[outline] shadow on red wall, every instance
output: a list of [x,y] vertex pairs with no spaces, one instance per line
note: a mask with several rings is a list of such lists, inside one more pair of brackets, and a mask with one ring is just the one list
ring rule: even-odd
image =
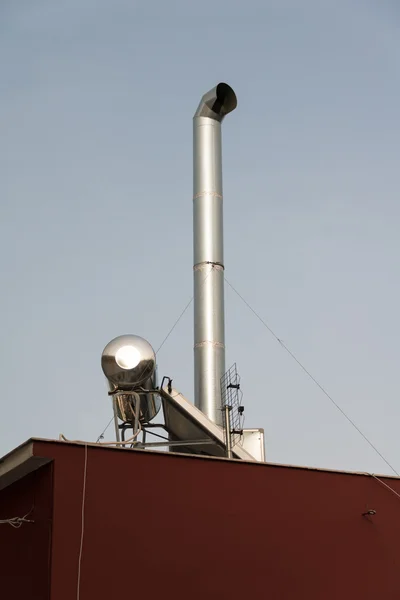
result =
[[50,596],[49,584],[50,580],[52,493],[52,465],[48,465],[18,481],[12,485],[0,491],[0,520],[23,516],[29,513],[27,519],[35,521],[31,523],[25,523],[19,528],[14,528],[6,523],[0,524],[0,598],[6,600],[48,600]]

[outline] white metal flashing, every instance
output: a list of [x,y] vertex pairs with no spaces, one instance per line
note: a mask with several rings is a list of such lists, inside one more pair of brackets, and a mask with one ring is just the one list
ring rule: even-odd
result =
[[0,490],[5,488],[44,465],[50,462],[53,459],[33,456],[33,441],[29,439],[29,441],[15,449],[2,458],[0,460]]

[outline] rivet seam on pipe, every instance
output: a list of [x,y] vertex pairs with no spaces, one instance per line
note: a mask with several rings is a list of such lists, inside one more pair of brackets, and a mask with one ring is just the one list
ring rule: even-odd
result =
[[218,262],[206,261],[204,261],[193,266],[193,270],[195,271],[204,270],[207,266],[211,265],[213,269],[217,270],[224,271],[224,265]]
[[204,192],[200,192],[193,196],[193,200],[203,196],[211,196],[222,199],[223,198],[222,194],[217,193],[219,192],[211,191],[202,191]]
[[207,340],[196,343],[194,346],[194,348],[204,347],[205,346],[210,345],[217,348],[225,348],[225,345],[223,344],[224,343]]

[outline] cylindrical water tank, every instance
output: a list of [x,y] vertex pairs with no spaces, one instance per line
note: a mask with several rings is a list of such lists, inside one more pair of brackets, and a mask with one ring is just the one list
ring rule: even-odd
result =
[[103,371],[109,383],[111,392],[117,388],[119,392],[114,395],[119,419],[126,421],[133,421],[134,417],[132,401],[132,396],[123,392],[134,391],[140,391],[140,411],[139,418],[141,422],[148,422],[153,419],[160,410],[161,400],[157,394],[143,393],[142,390],[156,389],[156,360],[155,353],[151,345],[144,339],[135,335],[121,335],[109,342],[103,350],[101,362]]

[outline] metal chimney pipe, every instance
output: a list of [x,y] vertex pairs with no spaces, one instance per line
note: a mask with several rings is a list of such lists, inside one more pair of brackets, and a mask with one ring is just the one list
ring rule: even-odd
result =
[[221,123],[226,114],[234,110],[237,105],[236,95],[232,88],[225,83],[220,83],[203,96],[193,119],[193,161],[194,165],[193,202],[194,258],[194,362],[195,384],[195,405],[215,423],[221,425],[222,421],[220,380],[225,373],[224,279],[223,232],[222,154],[221,145]]

